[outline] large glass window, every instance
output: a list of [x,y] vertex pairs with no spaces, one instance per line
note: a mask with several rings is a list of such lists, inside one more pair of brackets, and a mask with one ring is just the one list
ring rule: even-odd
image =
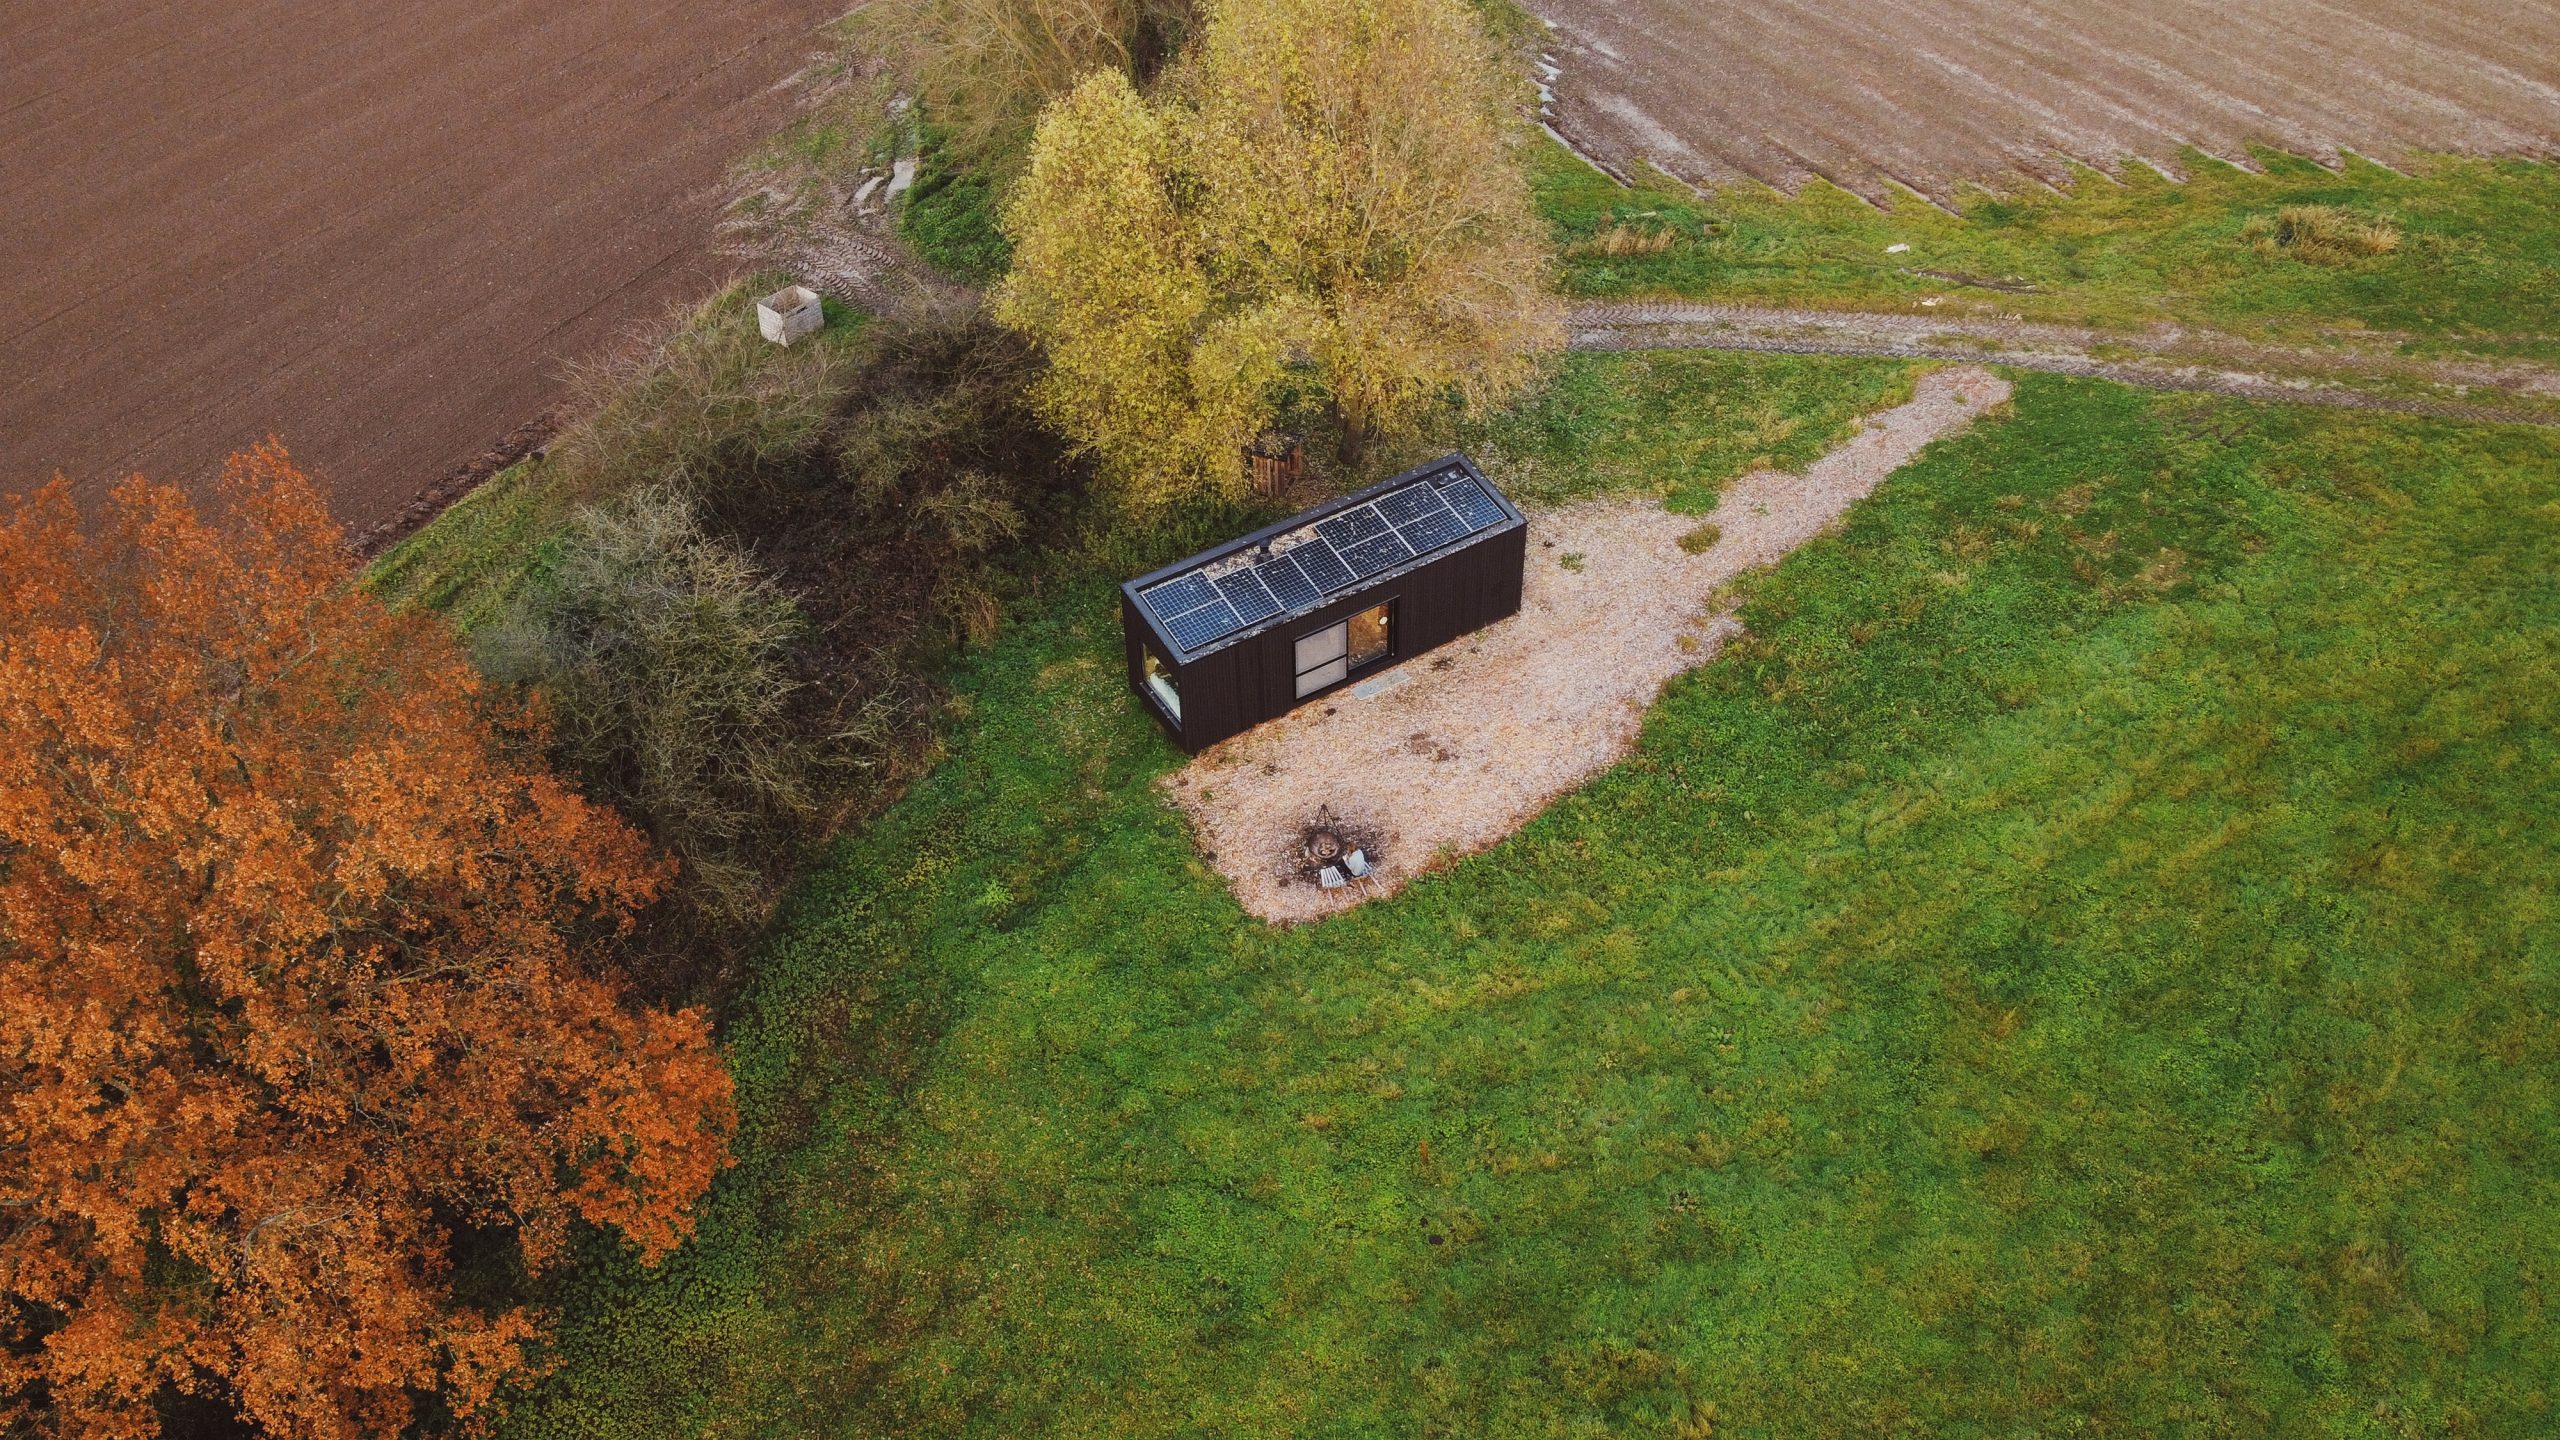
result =
[[1301,699],[1346,679],[1354,672],[1392,657],[1393,649],[1393,602],[1387,602],[1297,639],[1295,648],[1296,696]]
[[1356,671],[1389,658],[1392,652],[1392,601],[1352,616],[1347,622],[1350,668]]
[[1346,625],[1338,623],[1298,639],[1295,649],[1296,679],[1295,696],[1303,698],[1347,677],[1348,670]]
[[1142,668],[1150,692],[1169,717],[1179,725],[1181,718],[1180,698],[1173,671],[1151,650],[1142,650]]

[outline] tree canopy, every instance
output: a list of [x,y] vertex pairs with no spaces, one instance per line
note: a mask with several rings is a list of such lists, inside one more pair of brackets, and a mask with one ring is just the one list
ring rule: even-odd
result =
[[0,515],[0,1367],[0,1430],[70,1436],[149,1436],[174,1395],[220,1403],[279,1438],[400,1434],[421,1400],[471,1418],[526,1361],[540,1318],[470,1271],[557,1261],[579,1223],[612,1228],[650,1260],[674,1247],[725,1152],[735,1113],[704,1015],[633,1008],[604,967],[606,947],[668,875],[636,832],[544,770],[528,719],[483,685],[436,621],[394,615],[357,589],[321,501],[274,444],[232,459],[211,521],[174,489],[127,481],[87,526],[60,479]]
[[1348,460],[1375,438],[1408,430],[1444,399],[1478,409],[1512,392],[1561,337],[1546,253],[1516,156],[1503,65],[1460,0],[1225,0],[1210,7],[1197,47],[1145,98],[1120,71],[1096,71],[1042,119],[1029,167],[1006,209],[1016,263],[996,294],[997,317],[1041,341],[1051,361],[1039,397],[1050,418],[1133,490],[1156,495],[1223,480],[1236,469],[1236,448],[1298,396],[1328,412]]

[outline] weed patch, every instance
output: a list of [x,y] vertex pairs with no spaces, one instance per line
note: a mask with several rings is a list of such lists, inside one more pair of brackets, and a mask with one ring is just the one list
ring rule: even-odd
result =
[[2271,215],[2252,216],[2243,226],[2240,236],[2262,255],[2281,255],[2313,264],[2343,264],[2388,255],[2399,247],[2402,232],[2389,221],[2332,205],[2286,205]]
[[921,156],[918,179],[902,199],[897,221],[899,232],[925,262],[950,275],[980,285],[992,284],[1010,264],[1011,250],[998,225],[998,188],[991,173],[967,166],[953,154],[947,144],[930,138]]

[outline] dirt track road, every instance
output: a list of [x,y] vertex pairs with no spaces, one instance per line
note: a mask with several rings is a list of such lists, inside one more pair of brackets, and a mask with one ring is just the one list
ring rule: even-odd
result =
[[661,308],[699,293],[720,273],[711,238],[723,171],[788,115],[787,81],[819,46],[814,31],[849,0],[82,0],[0,0],[0,395],[0,488],[18,489],[62,469],[89,491],[130,470],[194,480],[230,448],[277,431],[333,492],[341,520],[360,525],[380,518],[557,399],[562,362],[594,352]]
[[1697,349],[1979,362],[2165,389],[2277,402],[2387,411],[2473,421],[2560,425],[2560,370],[2519,361],[2462,361],[2402,356],[2383,349],[2298,349],[2166,325],[2142,331],[2114,331],[1997,318],[1797,309],[1671,301],[1639,301],[1577,305],[1568,316],[1569,344],[1578,350]]
[[2417,151],[2560,155],[2560,5],[2541,0],[1906,0],[1529,0],[1554,27],[1558,128],[1580,148],[1623,170],[1647,159],[1692,182],[1755,178],[1790,189],[1817,175],[1876,199],[1890,178],[1942,199],[1957,181],[2068,180],[2064,156],[2108,170],[2138,158],[2177,174],[2182,145],[2241,162],[2251,141],[2333,162],[2342,148],[2390,163]]

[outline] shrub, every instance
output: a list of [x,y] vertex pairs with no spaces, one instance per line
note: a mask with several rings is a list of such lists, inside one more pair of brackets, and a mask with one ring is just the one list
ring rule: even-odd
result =
[[935,607],[958,636],[979,644],[992,637],[999,609],[987,563],[1028,532],[1030,511],[1050,504],[1075,478],[1057,456],[1055,442],[1028,410],[1025,395],[1037,361],[1022,339],[974,316],[914,316],[882,326],[866,348],[866,382],[856,403],[840,423],[834,454],[838,479],[855,510],[853,524],[895,535],[900,548],[923,567]]
[[[931,688],[917,680],[946,637],[977,643],[993,637],[1001,611],[999,555],[1019,542],[1078,476],[1022,399],[1035,362],[1025,342],[969,312],[924,307],[788,353],[735,333],[676,337],[625,376],[570,458],[591,485],[572,490],[542,570],[475,639],[489,674],[542,692],[553,715],[555,757],[596,797],[620,806],[681,860],[674,909],[652,937],[663,992],[701,994],[734,977],[740,942],[766,914],[808,843],[891,795],[927,735]],[[655,425],[645,413],[672,388],[704,426]],[[713,457],[664,482],[645,479],[673,453]],[[703,312],[688,326],[730,328],[730,313]]]
[[698,500],[773,483],[816,453],[854,367],[845,346],[821,342],[778,347],[760,337],[746,287],[740,286],[672,323],[665,339],[574,372],[575,404],[588,415],[550,447],[567,493],[592,502],[648,485],[665,485]]
[[2368,216],[2337,206],[2307,204],[2283,206],[2273,216],[2255,215],[2242,227],[2242,238],[2263,255],[2284,255],[2314,264],[2338,264],[2390,254],[2398,247],[2402,234],[2389,219]]
[[902,25],[916,40],[918,93],[960,161],[1005,179],[1018,168],[1040,111],[1096,69],[1109,69],[1144,82],[1173,54],[1192,12],[1187,0],[910,0]]
[[720,927],[754,923],[767,912],[817,800],[815,739],[793,729],[791,648],[805,628],[798,609],[742,550],[704,533],[687,498],[670,487],[653,485],[579,510],[562,544],[555,568],[510,621],[482,634],[476,649],[488,674],[536,688],[550,709],[556,755],[583,778],[589,792],[629,813],[681,861],[680,894],[690,907]]

